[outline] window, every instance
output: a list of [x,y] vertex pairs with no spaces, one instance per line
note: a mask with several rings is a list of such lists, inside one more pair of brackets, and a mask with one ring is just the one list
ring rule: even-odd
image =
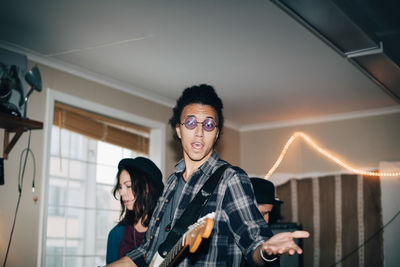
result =
[[[121,126],[119,122],[114,122],[108,118],[106,123],[97,118],[83,116],[77,121],[85,123],[83,134],[79,129],[75,131],[67,129],[75,127],[68,116],[70,111],[61,110],[57,113],[60,104],[56,103],[55,108],[54,124],[51,132],[50,155],[47,200],[47,211],[45,241],[45,257],[44,261],[46,267],[60,266],[67,267],[72,267],[96,266],[105,264],[106,246],[108,232],[118,220],[120,208],[119,202],[113,198],[111,191],[116,179],[117,165],[120,159],[127,157],[143,156],[148,157],[148,138],[145,132],[140,132],[137,128],[133,130],[127,130],[127,125]],[[88,121],[89,119],[99,124],[101,129],[105,129],[106,133],[98,132],[98,128],[93,128],[96,134],[107,141],[102,141],[97,138],[93,138]],[[136,150],[129,148],[124,148],[121,139],[125,136],[138,140],[139,144],[135,146]],[[113,141],[113,135],[118,132],[117,142]],[[106,128],[116,128],[111,130]]]

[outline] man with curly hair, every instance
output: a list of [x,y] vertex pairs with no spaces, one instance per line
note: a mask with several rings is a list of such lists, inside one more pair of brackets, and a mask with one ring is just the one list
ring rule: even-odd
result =
[[[214,148],[222,132],[224,121],[222,110],[224,105],[211,85],[202,84],[186,88],[173,109],[173,114],[169,122],[183,150],[183,159],[175,165],[175,172],[171,174],[155,209],[146,236],[146,242],[130,252],[125,257],[109,266],[147,266],[150,262],[174,225],[181,216],[190,202],[205,183],[218,168],[227,163],[220,159]],[[280,233],[274,236],[258,210],[251,183],[247,174],[241,168],[229,166],[223,174],[219,184],[204,208],[201,215],[205,215],[211,212],[215,212],[214,227],[211,235],[194,254],[186,254],[176,262],[176,266],[242,266],[245,262],[252,266],[269,266],[277,260],[276,255],[302,253],[301,249],[294,243],[294,238],[307,238],[310,233],[303,231]]]

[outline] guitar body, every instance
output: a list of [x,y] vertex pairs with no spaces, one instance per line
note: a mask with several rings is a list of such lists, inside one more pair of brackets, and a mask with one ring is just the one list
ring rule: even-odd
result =
[[168,254],[164,258],[160,256],[158,252],[154,255],[149,266],[152,267],[164,267],[171,266],[179,257],[185,249],[189,248],[189,253],[195,253],[199,247],[203,239],[209,238],[212,232],[214,221],[215,213],[213,212],[201,218],[194,224],[188,227],[188,230],[182,237],[174,246]]

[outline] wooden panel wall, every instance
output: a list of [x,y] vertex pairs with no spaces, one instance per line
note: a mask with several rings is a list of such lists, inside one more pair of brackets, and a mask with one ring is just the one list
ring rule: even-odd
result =
[[301,224],[303,229],[310,232],[311,237],[303,241],[304,257],[303,255],[304,266],[383,266],[383,250],[382,215],[380,178],[343,174],[343,175],[309,178],[298,180],[293,179],[286,183],[277,187],[277,196],[284,202],[281,206],[282,222],[295,222]]

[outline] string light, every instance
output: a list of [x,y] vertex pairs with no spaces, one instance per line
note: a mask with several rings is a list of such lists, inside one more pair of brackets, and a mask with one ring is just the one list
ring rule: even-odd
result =
[[265,179],[269,179],[273,172],[278,168],[287,152],[291,144],[295,141],[297,137],[301,137],[303,139],[315,150],[329,159],[346,169],[354,173],[366,176],[400,176],[400,172],[389,172],[369,171],[365,171],[355,168],[351,166],[347,163],[341,160],[326,150],[322,148],[313,141],[309,136],[302,132],[295,132],[287,141],[278,158],[272,167],[268,172],[264,178]]

